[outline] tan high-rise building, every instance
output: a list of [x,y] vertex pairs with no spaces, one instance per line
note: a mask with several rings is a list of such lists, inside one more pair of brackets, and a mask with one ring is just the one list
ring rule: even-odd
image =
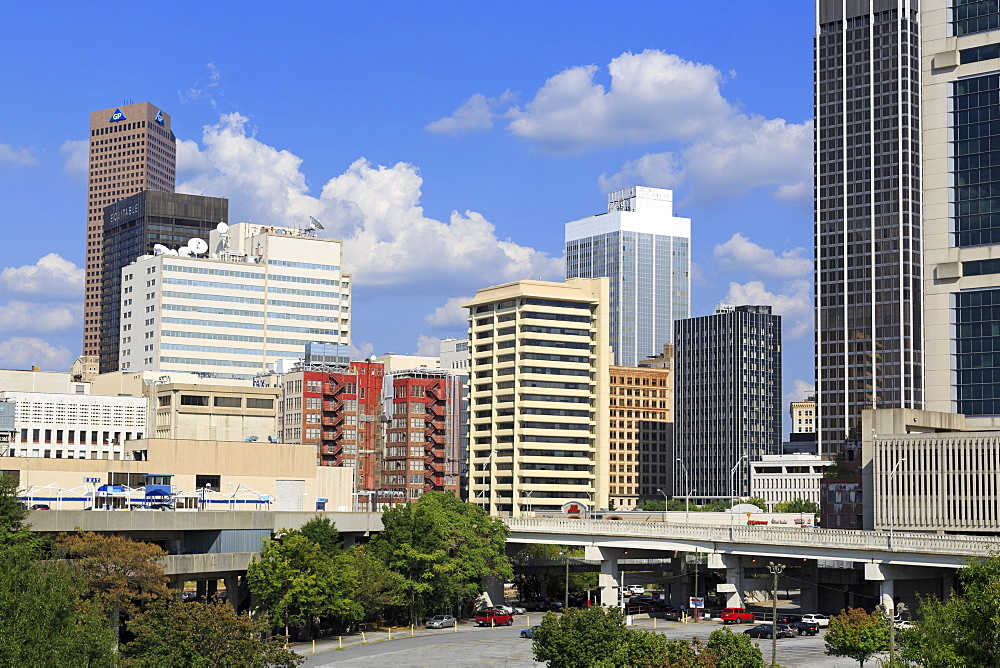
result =
[[102,298],[101,294],[104,208],[120,200],[145,190],[175,191],[176,141],[171,128],[171,117],[150,103],[142,102],[92,112],[90,116],[90,134],[84,320],[83,354],[86,358],[99,356]]
[[563,283],[525,280],[479,290],[475,298],[465,306],[470,309],[470,475],[469,501],[482,506],[494,515],[518,515],[534,512],[559,512],[564,508],[597,509],[608,508],[609,454],[609,370],[611,359],[608,318],[609,279],[572,278]]
[[612,366],[610,370],[610,467],[609,491],[611,502],[616,510],[634,510],[636,505],[642,501],[661,498],[661,494],[673,496],[673,370],[665,368],[643,368]]

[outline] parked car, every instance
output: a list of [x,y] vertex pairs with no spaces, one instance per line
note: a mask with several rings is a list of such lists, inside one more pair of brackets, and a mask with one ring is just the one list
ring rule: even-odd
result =
[[452,615],[437,615],[425,621],[425,627],[431,629],[440,629],[454,627],[458,621]]
[[513,616],[504,610],[493,608],[489,608],[475,612],[475,620],[478,626],[510,626],[513,622]]
[[50,510],[50,506],[47,504],[34,504],[31,506],[31,510]]
[[[772,638],[775,634],[775,630],[772,624],[760,624],[744,631],[744,634],[754,638]],[[793,637],[794,633],[790,626],[778,624],[776,634],[778,638],[785,637]]]
[[641,595],[645,593],[645,589],[644,586],[636,585],[631,586],[631,591],[632,595]]
[[535,625],[531,627],[520,631],[520,637],[523,638],[532,639],[535,637],[535,633],[540,627],[540,625]]
[[907,620],[903,620],[901,621],[895,622],[894,626],[897,630],[901,630],[910,629],[914,628],[915,626],[911,621]]
[[724,624],[741,623],[754,623],[756,619],[753,613],[744,608],[724,608],[719,616],[722,620]]
[[651,611],[647,614],[651,618],[657,618],[669,621],[680,621],[681,614],[678,610],[671,608],[659,608],[659,609]]
[[792,624],[791,625],[797,632],[800,636],[805,635],[813,636],[818,634],[819,630],[819,626],[814,622],[799,621]]
[[802,616],[795,614],[780,614],[777,618],[777,623],[784,624],[793,625],[798,622],[802,621]]
[[814,614],[807,614],[802,616],[802,621],[810,622],[814,622],[821,628],[825,628],[829,626],[829,618],[825,615],[813,613]]

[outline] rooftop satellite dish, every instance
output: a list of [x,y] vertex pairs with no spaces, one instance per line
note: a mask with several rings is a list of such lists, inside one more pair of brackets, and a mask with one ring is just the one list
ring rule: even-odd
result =
[[189,246],[184,246],[177,249],[176,253],[180,256],[186,257],[190,257],[193,255],[193,251]]
[[279,439],[278,438],[277,436],[273,435],[269,435],[268,438],[268,442],[273,443],[277,443]]
[[259,437],[254,435],[250,435],[246,440],[248,442],[255,442],[259,440]]
[[164,255],[175,256],[179,255],[178,251],[175,249],[170,249],[168,248],[164,253]]
[[219,234],[227,234],[229,229],[229,225],[225,222],[221,222],[217,225],[216,229]]
[[169,249],[165,246],[161,244],[154,244],[153,249],[154,255],[164,255]]
[[315,218],[309,215],[310,224],[309,225],[309,229],[314,230],[320,230],[325,229],[323,225]]
[[208,249],[208,244],[203,238],[190,238],[186,246],[190,248],[193,254],[204,254]]

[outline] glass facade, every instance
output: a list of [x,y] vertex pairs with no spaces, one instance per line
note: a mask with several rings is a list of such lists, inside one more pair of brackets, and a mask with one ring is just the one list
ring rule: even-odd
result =
[[818,0],[819,32],[815,39],[815,173],[816,341],[816,377],[820,418],[819,441],[823,454],[841,452],[847,439],[860,427],[861,411],[866,408],[920,408],[923,404],[922,282],[920,136],[920,37],[916,4],[901,0],[891,10],[874,12],[861,3],[843,3],[839,0]]
[[[189,239],[197,237],[208,241],[209,234],[219,223],[228,221],[228,199],[147,190],[117,202],[104,210],[102,275],[101,280],[100,357],[100,374],[119,370],[121,303],[121,270],[143,254],[153,254],[153,246],[160,244],[173,248],[185,246]],[[174,281],[178,283],[197,284],[191,281]]]
[[1000,243],[1000,75],[991,75],[959,80],[953,83],[952,106],[952,151],[953,161],[954,243],[958,247]]
[[[684,467],[674,467],[674,490],[677,495],[688,483],[698,498],[729,499],[733,493],[739,496],[750,496],[750,461],[760,460],[761,456],[780,453],[782,438],[782,400],[781,317],[771,314],[771,306],[739,306],[721,309],[713,315],[682,320],[676,324],[675,351],[675,454],[684,462],[689,478],[685,480]],[[738,465],[733,481],[734,489],[730,490],[730,472]]]
[[1000,0],[953,0],[951,22],[954,35],[961,36],[1000,28]]
[[991,416],[1000,415],[1000,289],[956,293],[954,297],[953,305],[955,328],[955,369],[956,411],[961,414],[977,416]]
[[619,230],[566,242],[566,278],[583,277],[610,277],[610,335],[616,365],[633,367],[646,358],[661,354],[663,344],[673,342],[673,322],[690,316],[689,238]]

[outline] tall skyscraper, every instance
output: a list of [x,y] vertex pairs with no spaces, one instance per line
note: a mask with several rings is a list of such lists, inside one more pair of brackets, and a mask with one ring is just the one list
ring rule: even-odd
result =
[[964,0],[921,2],[923,41],[924,224],[926,325],[926,409],[958,413],[973,419],[1000,415],[1000,130],[997,126],[1000,116],[1000,3]]
[[681,495],[694,488],[693,496],[703,499],[727,499],[750,495],[750,463],[765,455],[780,454],[782,434],[782,399],[781,317],[772,314],[770,306],[741,306],[719,305],[715,314],[682,320],[675,324],[675,454],[680,463],[674,469],[675,494]]
[[84,310],[83,356],[95,358],[100,355],[104,218],[105,207],[144,190],[175,191],[176,140],[171,130],[171,117],[150,103],[143,102],[91,112],[90,119],[88,201]]
[[923,404],[923,262],[921,242],[920,37],[917,0],[818,0],[814,58],[815,72],[815,225],[816,375],[819,421],[819,453],[840,454],[847,439],[859,437],[861,411],[866,408],[920,408]]
[[207,244],[211,233],[220,222],[228,222],[228,199],[147,190],[118,201],[105,208],[103,232],[103,252],[101,288],[100,373],[119,371],[120,312],[121,296],[120,292],[121,270],[142,255],[153,254],[155,245],[163,245],[172,249],[183,248],[191,238],[201,238]]
[[568,223],[565,227],[566,277],[610,278],[610,335],[616,365],[634,367],[643,359],[660,354],[663,344],[672,342],[674,321],[690,317],[690,219],[673,216],[673,191],[637,186],[609,193],[607,212]]
[[483,506],[491,514],[519,515],[532,512],[558,512],[568,502],[596,509],[608,508],[609,456],[609,368],[611,354],[607,331],[608,279],[573,278],[564,282],[520,281],[479,290],[473,300],[464,306],[470,309],[471,364],[470,369],[470,502]]

